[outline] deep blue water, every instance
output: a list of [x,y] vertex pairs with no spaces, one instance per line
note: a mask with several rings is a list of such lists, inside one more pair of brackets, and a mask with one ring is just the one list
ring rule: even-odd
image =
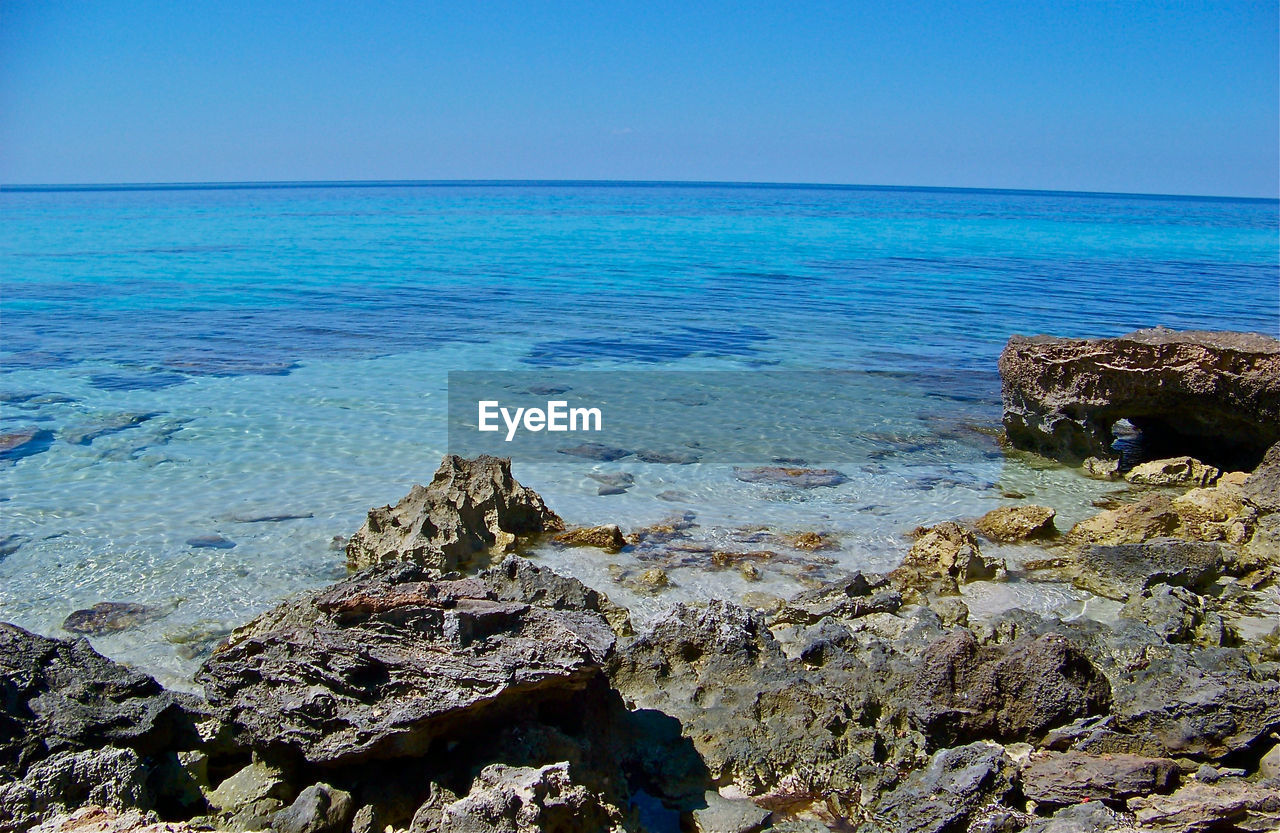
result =
[[[833,368],[876,371],[829,422],[866,440],[867,458],[849,463],[847,484],[802,495],[741,482],[714,466],[632,467],[636,484],[622,495],[597,495],[602,467],[516,464],[517,473],[572,522],[643,523],[679,508],[696,513],[708,531],[749,523],[834,530],[842,536],[841,565],[883,567],[901,556],[904,528],[987,509],[1012,490],[1051,503],[1064,519],[1081,516],[1098,490],[1094,482],[1007,457],[971,426],[999,423],[996,355],[1012,333],[1101,337],[1151,325],[1280,333],[1277,201],[984,191],[718,185],[469,183],[172,189],[10,189],[0,192],[0,432],[36,431],[23,453],[0,460],[0,618],[53,633],[69,611],[105,599],[153,603],[174,611],[142,630],[94,640],[102,650],[176,677],[190,671],[183,634],[234,624],[289,592],[332,580],[343,560],[328,541],[355,529],[369,505],[388,503],[430,476],[445,448],[444,381],[448,370]],[[672,596],[744,592],[731,581],[689,568],[676,571]],[[565,552],[561,566],[626,597],[599,564]],[[195,547],[187,542],[216,533],[235,547]],[[295,516],[280,522],[245,522],[263,514]]]

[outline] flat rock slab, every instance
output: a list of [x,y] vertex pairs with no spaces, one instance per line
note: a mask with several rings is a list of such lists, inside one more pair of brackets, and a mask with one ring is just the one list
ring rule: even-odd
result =
[[1175,761],[1167,758],[1151,758],[1130,754],[1094,755],[1077,752],[1051,753],[1033,760],[1022,772],[1023,791],[1028,799],[1045,804],[1066,805],[1095,800],[1116,800],[1170,790],[1176,785],[1178,769]]
[[1105,597],[1122,601],[1158,584],[1196,588],[1214,580],[1225,557],[1223,546],[1217,543],[1193,542],[1169,538],[1161,538],[1135,544],[1099,545],[1083,548],[1076,560],[1077,572],[1075,584]]

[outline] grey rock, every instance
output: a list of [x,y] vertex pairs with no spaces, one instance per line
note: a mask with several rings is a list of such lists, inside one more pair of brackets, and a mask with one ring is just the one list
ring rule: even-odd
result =
[[158,411],[148,413],[126,413],[106,415],[86,425],[65,429],[61,435],[62,440],[74,445],[90,445],[97,439],[134,428],[160,415]]
[[1126,826],[1119,814],[1102,802],[1089,802],[1066,807],[1059,810],[1048,818],[1036,819],[1025,829],[1027,833],[1111,833]]
[[230,549],[236,546],[235,542],[217,534],[205,534],[191,537],[186,540],[186,544],[190,547],[195,548],[226,549]]
[[278,833],[346,833],[354,812],[351,794],[324,783],[318,783],[303,790],[288,808],[277,813],[271,818],[271,828]]
[[559,449],[559,453],[582,458],[604,462],[611,462],[628,456],[632,453],[626,449],[616,448],[598,443],[584,443],[574,447]]
[[1222,616],[1211,609],[1204,598],[1184,588],[1160,584],[1130,598],[1119,615],[1144,623],[1167,641],[1173,643],[1193,642],[1207,646],[1223,645],[1227,638],[1228,630]]
[[734,476],[741,481],[751,483],[760,483],[806,489],[837,486],[848,481],[848,477],[841,472],[831,469],[817,469],[798,467],[767,466],[750,468],[734,467]]
[[1181,586],[1193,589],[1204,588],[1218,577],[1224,561],[1230,558],[1230,551],[1220,543],[1194,542],[1168,538],[1158,538],[1142,543],[1092,546],[1084,548],[1075,559],[1076,572],[1074,583],[1079,587],[1109,598],[1123,601],[1158,584]]
[[492,765],[481,771],[467,796],[443,809],[438,829],[439,833],[571,833],[575,831],[606,831],[618,829],[622,821],[622,811],[571,779],[569,763],[561,762],[537,768]]
[[1045,737],[1049,730],[1077,718],[1106,712],[1111,702],[1111,688],[1105,676],[1095,668],[1087,656],[1060,635],[1047,634],[1034,639],[1025,638],[1006,646],[980,646],[971,631],[959,630],[935,642],[925,654],[907,693],[908,711],[912,723],[938,747],[980,738],[993,738],[1009,741],[1035,741]]
[[1214,462],[1260,459],[1268,447],[1280,440],[1280,340],[1257,334],[1148,329],[1111,339],[1076,339],[1012,336],[1000,356],[1005,431],[1012,445],[1073,462],[1092,456],[1111,457],[1112,425],[1125,418],[1141,430],[1145,440],[1172,454],[1187,454]]
[[347,545],[348,566],[357,569],[394,560],[406,560],[441,569],[453,569],[468,562],[474,556],[485,553],[502,553],[512,548],[520,538],[544,532],[564,531],[563,521],[547,507],[536,492],[520,485],[511,475],[510,460],[484,456],[469,461],[452,454],[446,457],[428,487],[416,485],[395,507],[387,506],[371,509],[364,525],[353,535]]
[[[570,699],[599,676],[616,638],[603,616],[591,610],[555,609],[499,599],[497,590],[476,579],[432,580],[420,568],[406,567],[374,570],[265,615],[262,622],[239,631],[228,645],[209,658],[197,675],[211,703],[255,746],[290,753],[317,765],[349,764],[364,760],[421,755],[435,738],[483,714],[490,717],[505,710],[528,709],[541,701]],[[517,577],[510,577],[507,588],[518,585]]]
[[769,810],[762,808],[750,801],[739,799],[725,799],[718,791],[708,790],[703,797],[706,806],[693,811],[692,816],[696,830],[700,833],[754,833],[764,828],[771,818],[772,814]]
[[153,798],[147,786],[147,771],[138,755],[132,749],[107,748],[60,752],[32,765],[21,779],[0,784],[0,832],[9,833],[24,831],[58,814],[89,804],[116,809],[136,809],[144,811],[151,809]]
[[175,694],[165,691],[152,677],[130,670],[96,653],[85,640],[65,641],[36,635],[10,624],[0,623],[0,715],[0,777],[18,777],[37,761],[55,752],[94,749],[109,745],[132,749],[145,756],[167,749],[193,748],[198,742],[192,717]]
[[1261,463],[1245,482],[1242,488],[1245,497],[1262,510],[1266,512],[1280,512],[1280,442],[1276,442],[1266,453]]
[[1002,748],[989,743],[974,743],[969,745],[940,751],[933,756],[926,768],[914,774],[903,784],[874,805],[875,814],[886,823],[885,828],[903,833],[946,833],[967,828],[969,820],[988,803],[1000,801],[1012,791],[1016,771]]

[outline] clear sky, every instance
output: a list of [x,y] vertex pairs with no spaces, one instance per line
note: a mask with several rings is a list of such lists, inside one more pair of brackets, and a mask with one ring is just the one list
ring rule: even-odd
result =
[[714,0],[559,2],[326,2],[183,0],[75,2],[0,0],[0,183],[43,183],[375,179],[623,179],[767,181],[1060,189],[1275,197],[1280,179],[1280,28],[1276,2],[834,2],[729,3]]

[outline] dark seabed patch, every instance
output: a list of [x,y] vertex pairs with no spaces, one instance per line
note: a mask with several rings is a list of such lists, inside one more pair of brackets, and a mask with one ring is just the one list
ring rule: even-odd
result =
[[153,372],[138,374],[121,373],[115,374],[95,374],[90,377],[90,383],[93,387],[104,390],[120,391],[143,390],[157,390],[175,386],[187,381],[188,377],[179,373]]
[[190,537],[186,540],[186,544],[193,548],[226,549],[230,549],[235,547],[236,543],[220,535],[214,534],[207,534]]
[[670,362],[697,355],[720,358],[750,357],[756,353],[760,343],[773,337],[759,327],[745,326],[737,328],[680,327],[668,333],[655,334],[645,337],[600,337],[565,339],[540,342],[532,346],[521,362],[542,367],[570,366],[601,359],[638,362],[650,364]]
[[104,415],[93,422],[63,430],[61,437],[65,442],[75,445],[90,445],[97,439],[134,428],[160,415],[159,411],[145,413],[127,413]]

